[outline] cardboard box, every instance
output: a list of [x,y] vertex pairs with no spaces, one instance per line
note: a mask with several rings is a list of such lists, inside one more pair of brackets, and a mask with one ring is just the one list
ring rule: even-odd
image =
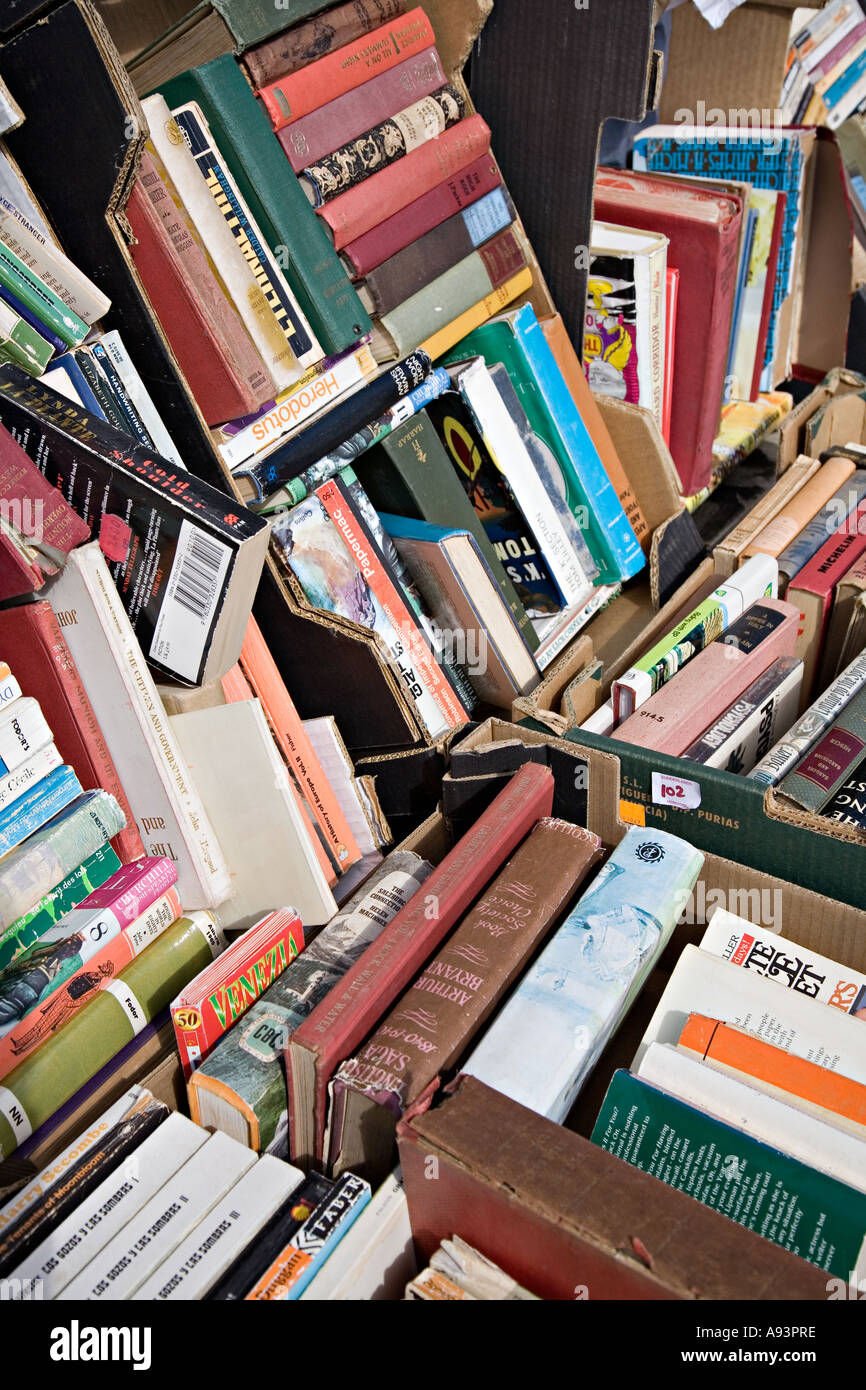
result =
[[777,473],[782,474],[801,453],[816,458],[832,444],[845,444],[852,441],[850,436],[841,437],[850,425],[856,426],[859,410],[856,406],[848,407],[841,404],[846,396],[866,390],[866,378],[843,367],[837,367],[829,372],[823,381],[812,390],[781,422],[776,432],[778,437]]

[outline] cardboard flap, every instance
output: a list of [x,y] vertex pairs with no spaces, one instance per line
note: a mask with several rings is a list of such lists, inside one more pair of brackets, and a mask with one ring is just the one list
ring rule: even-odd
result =
[[493,0],[425,0],[424,9],[433,25],[437,46],[446,72],[451,73],[461,72],[478,37],[493,10]]
[[650,557],[650,581],[654,608],[658,610],[663,607],[706,555],[706,547],[691,514],[684,509],[680,513],[658,527],[653,535]]
[[846,355],[852,279],[853,221],[846,189],[844,169],[838,142],[832,132],[819,128],[817,144],[813,152],[814,178],[802,308],[795,351],[796,375],[804,377],[821,376],[845,361]]

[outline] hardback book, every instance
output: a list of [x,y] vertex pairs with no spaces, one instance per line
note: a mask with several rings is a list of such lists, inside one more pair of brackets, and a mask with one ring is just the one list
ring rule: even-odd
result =
[[28,310],[54,335],[68,346],[76,346],[84,340],[89,331],[89,325],[53,290],[36,270],[24,260],[16,255],[4,241],[0,240],[0,285],[18,299],[23,307]]
[[[49,603],[43,601],[0,611],[0,648],[15,661],[16,670],[28,691],[38,691],[40,704],[51,729],[58,755],[73,768],[83,788],[87,790],[101,788],[111,793],[123,810],[126,825],[112,842],[124,863],[131,863],[144,853],[143,843],[129,802],[96,715],[60,626]],[[17,770],[23,776],[29,767],[28,784],[49,770],[48,750],[44,747],[36,758]],[[3,808],[23,794],[24,786],[9,786],[16,794],[0,801]]]
[[408,57],[394,67],[368,79],[359,86],[286,126],[278,132],[280,141],[295,172],[299,174],[306,168],[377,126],[413,102],[421,100],[445,86],[449,82],[436,48],[432,47]]
[[57,813],[82,793],[82,788],[72,769],[66,765],[52,772],[4,812],[0,813],[0,855],[4,855],[15,849],[30,835],[47,823]]
[[129,923],[121,927],[117,913],[100,909],[74,909],[4,970],[0,983],[0,1076],[5,1075],[32,1053],[99,990],[107,987],[131,961],[179,919],[182,911],[176,888],[170,887]]
[[99,991],[31,1055],[22,1061],[4,1078],[3,1107],[0,1116],[0,1151],[5,1158],[48,1119],[166,1007],[184,985],[225,947],[225,936],[209,913],[199,912],[180,919],[124,969],[110,987]]
[[575,402],[565,382],[531,305],[511,310],[478,329],[454,350],[465,355],[479,352],[490,363],[504,364],[530,425],[556,460],[558,488],[580,526],[599,571],[599,583],[616,583],[631,577],[645,567],[646,560]]
[[751,247],[744,266],[746,272],[738,328],[732,347],[730,374],[735,378],[739,396],[756,401],[761,389],[761,380],[775,298],[776,276],[784,229],[787,206],[787,193],[781,190],[750,187],[748,207],[756,222]]
[[394,18],[388,23],[305,66],[259,89],[258,95],[268,113],[275,131],[301,118],[413,56],[424,52],[435,44],[434,28],[421,7]]
[[0,863],[0,929],[4,934],[0,939],[0,968],[9,962],[6,933],[13,929],[16,920],[36,903],[53,885],[108,842],[123,826],[123,813],[111,794],[101,791],[91,791],[81,794]]
[[297,1299],[369,1203],[372,1195],[369,1184],[355,1174],[345,1173],[335,1184],[332,1192],[323,1199],[246,1295],[246,1301],[285,1301]]
[[855,658],[816,702],[808,708],[798,721],[767,754],[749,775],[766,785],[777,785],[819,741],[838,716],[866,685],[866,650],[860,656]]
[[682,755],[686,759],[738,774],[746,774],[766,755],[779,733],[787,731],[795,721],[799,707],[803,670],[803,663],[797,657],[781,657],[770,666]]
[[800,619],[799,610],[782,600],[766,599],[752,605],[718,640],[712,643],[660,690],[642,705],[613,732],[616,740],[679,756],[779,657],[794,656]]
[[348,1170],[378,1182],[393,1164],[396,1122],[433,1081],[446,1075],[466,1051],[603,853],[599,837],[565,821],[544,819],[534,828],[444,946],[437,953],[360,1050],[337,1069],[331,1087],[328,1165],[334,1176]]
[[528,265],[429,337],[425,339],[421,346],[434,361],[446,355],[459,343],[480,327],[501,313],[515,301],[529,294],[534,284],[533,270]]
[[846,1280],[863,1265],[866,1228],[866,1196],[702,1113],[621,1070],[613,1078],[591,1137],[602,1148],[737,1221],[823,1269]]
[[[240,15],[233,31],[240,44],[247,48],[243,58],[243,63],[254,85],[259,89],[274,80],[311,65],[323,56],[346,46],[403,15],[407,8],[405,0],[355,0],[337,5],[323,14],[318,12],[319,6],[309,0],[291,0],[288,15],[284,12],[279,17],[267,14],[267,22],[272,26],[278,23],[282,31],[263,42],[253,41],[257,46],[249,47],[238,32]],[[228,11],[231,5],[229,0],[223,7]]]
[[111,845],[104,841],[100,847],[54,884],[0,936],[0,971],[8,967],[11,961],[25,952],[57,923],[66,914],[78,906],[87,896],[100,887],[122,866]]
[[492,235],[509,223],[507,197],[495,159],[489,152],[474,159],[464,167],[423,192],[413,201],[345,245],[341,251],[341,259],[353,278],[364,277],[377,267],[403,251],[408,250],[433,229],[463,212],[476,209],[471,216],[471,225]]
[[335,250],[339,252],[412,204],[435,187],[448,181],[489,152],[491,133],[485,121],[475,113],[448,129],[435,141],[424,144],[395,165],[381,170],[371,178],[341,194],[317,210],[316,215],[332,239]]
[[406,300],[382,312],[374,328],[372,347],[378,360],[387,361],[400,356],[439,333],[443,324],[452,324],[492,293],[507,285],[527,268],[527,257],[516,228],[512,225],[452,266],[436,279],[427,282]]
[[853,770],[853,775],[846,780],[823,810],[822,815],[844,825],[866,830],[866,763],[866,757]]
[[273,448],[234,470],[234,475],[243,496],[260,501],[328,455],[359,430],[377,419],[425,381],[433,368],[430,359],[424,352],[412,352],[401,362],[385,371],[349,397],[342,400],[298,434],[277,442]]
[[47,481],[61,488],[108,555],[117,587],[136,635],[150,661],[171,678],[195,685],[222,674],[236,662],[267,546],[267,523],[242,507],[226,510],[226,496],[190,473],[177,471],[104,423],[93,419],[8,366],[0,369],[0,416],[5,425],[37,459]]
[[168,1108],[143,1087],[136,1085],[124,1093],[81,1132],[0,1210],[0,1270],[4,1276],[17,1264],[23,1261],[56,1223],[60,1221],[103,1180],[108,1177],[167,1116]]
[[406,156],[440,135],[464,117],[467,106],[463,94],[449,82],[412,104],[403,104],[396,113],[376,123],[360,135],[304,168],[300,176],[305,193],[313,206],[318,207]]
[[299,1169],[266,1154],[258,1160],[175,1248],[132,1295],[133,1301],[190,1301],[204,1298],[271,1220],[275,1214],[304,1180],[304,1175]]
[[396,428],[389,437],[363,455],[357,462],[356,471],[367,495],[378,510],[405,517],[412,517],[435,526],[460,528],[471,533],[505,598],[526,645],[531,651],[537,648],[538,640],[529,618],[482,522],[457,478],[451,462],[426,412],[422,410],[417,416]]
[[53,240],[43,234],[16,205],[4,198],[0,202],[0,240],[82,319],[90,325],[107,313],[111,302],[92,281],[66,257]]
[[291,1239],[302,1228],[321,1202],[330,1197],[336,1187],[331,1180],[318,1173],[311,1173],[277,1212],[257,1240],[249,1246],[208,1295],[209,1301],[242,1301]]
[[[323,1001],[290,1038],[286,1054],[289,1095],[289,1122],[292,1156],[323,1160],[327,1088],[334,1072],[368,1034],[536,822],[552,811],[553,779],[550,769],[529,763],[520,769],[474,826],[446,856],[427,881],[424,894],[408,904],[346,974],[333,1000]],[[435,901],[435,913],[429,914],[429,906]]]
[[650,530],[638,498],[629,480],[585,375],[583,367],[561,317],[557,315],[541,320],[541,326],[551,352],[588,431],[606,473],[613,485],[630,525],[642,547],[647,550],[650,539]]
[[258,103],[234,57],[229,53],[160,85],[162,93],[171,110],[193,101],[199,105],[213,138],[272,254],[280,248],[282,270],[326,355],[341,353],[372,329],[370,320],[360,303],[320,221],[309,204],[272,130],[266,112]]
[[614,1033],[666,944],[703,867],[704,856],[684,841],[665,832],[631,827],[517,988],[462,1069],[494,1089],[558,1123],[563,1122],[606,1043]]
[[157,452],[176,466],[184,467],[180,454],[169,433],[123,342],[121,335],[116,329],[101,335],[100,342],[122,381],[128,395],[143,422]]
[[13,1277],[20,1281],[40,1279],[47,1298],[56,1298],[63,1290],[105,1246],[177,1172],[207,1140],[207,1133],[175,1111],[151,1134],[144,1139],[136,1151],[135,1182],[122,1170],[109,1175],[63,1220],[45,1237],[13,1271]]
[[131,255],[165,334],[208,425],[248,414],[274,397],[274,381],[207,262],[205,251],[193,228],[182,219],[153,157],[144,152],[140,174],[127,205],[127,214],[136,240]]
[[373,1193],[371,1200],[321,1268],[300,1295],[300,1301],[393,1301],[399,1299],[402,1289],[417,1270],[406,1198],[398,1168]]
[[642,1081],[736,1129],[861,1192],[866,1191],[862,1162],[862,1139],[838,1127],[830,1117],[822,1119],[789,1103],[787,1099],[756,1088],[747,1080],[710,1066],[675,1045],[653,1043],[647,1049],[635,1074]]
[[588,287],[588,302],[584,336],[584,366],[591,390],[650,409],[661,427],[663,407],[664,349],[664,306],[666,287],[667,239],[663,236],[601,222],[593,222]]
[[720,585],[669,632],[660,638],[639,661],[611,684],[614,725],[621,723],[639,708],[693,658],[729,629],[753,603],[764,598],[776,598],[777,566],[773,557],[756,557],[726,583]]
[[780,597],[785,597],[788,583],[804,568],[826,541],[829,535],[838,529],[839,523],[856,511],[859,504],[866,496],[866,471],[858,469],[839,489],[816,514],[812,520],[779,556]]
[[269,914],[256,925],[243,932],[219,958],[200,975],[191,981],[171,1004],[171,1012],[185,1081],[206,1058],[223,1036],[282,973],[304,947],[303,929],[299,916],[292,910],[282,909]]
[[757,553],[762,553],[780,557],[807,525],[813,521],[832,497],[842,489],[855,470],[851,459],[834,458],[826,461],[819,470],[791,500],[757,535],[742,552],[741,564]]
[[438,527],[382,513],[382,521],[407,566],[433,618],[446,658],[463,666],[481,699],[494,707],[509,710],[515,696],[527,693],[538,681],[538,670],[491,569],[471,532]]
[[224,926],[243,928],[258,922],[264,914],[288,904],[296,910],[306,929],[324,924],[336,910],[334,899],[306,827],[285,764],[281,761],[259,700],[250,700],[174,716],[170,721],[172,738],[176,739],[225,854],[230,878],[230,895],[218,914]]
[[666,277],[665,359],[665,372],[662,426],[662,434],[666,444],[670,449],[673,405],[679,295],[679,286],[680,276],[678,270],[668,266]]
[[849,569],[835,587],[833,606],[823,643],[817,688],[824,690],[831,684],[842,669],[849,664],[851,657],[866,648],[866,608],[862,602],[866,587],[866,555],[862,557]]
[[866,497],[834,531],[805,567],[792,578],[786,593],[788,601],[799,608],[801,613],[801,628],[797,645],[797,655],[803,659],[805,668],[802,695],[803,706],[817,693],[815,686],[824,638],[830,618],[836,585],[866,553]]
[[742,212],[742,199],[673,180],[654,179],[644,174],[601,168],[596,182],[594,214],[601,221],[633,225],[669,237],[668,264],[680,272],[679,303],[674,369],[675,387],[671,428],[671,450],[685,496],[693,495],[710,481],[713,443],[718,430],[724,382]]
[[91,544],[76,551],[51,589],[51,602],[105,738],[106,745],[129,797],[132,812],[147,853],[171,858],[177,865],[180,897],[186,909],[215,906],[229,896],[231,885],[223,855],[161,704],[141,649],[121,603],[106,561],[97,545]]
[[117,1301],[129,1299],[153,1272],[249,1171],[256,1162],[256,1155],[224,1134],[218,1132],[205,1137],[204,1141],[153,1197],[108,1241],[77,1277],[68,1282],[59,1297],[63,1301]]
[[223,1130],[258,1152],[270,1149],[288,1152],[284,1054],[290,1035],[338,983],[349,968],[420,888],[432,871],[431,866],[409,851],[395,851],[384,861],[325,928],[249,1010],[239,1028],[229,1032],[190,1078],[188,1093],[191,1114],[198,1124]]
[[813,747],[779,783],[779,792],[805,809],[820,814],[853,773],[866,752],[866,690],[860,690]]
[[5,523],[0,533],[0,597],[8,599],[40,589],[48,577],[56,573],[69,551],[90,537],[88,528],[58,490],[47,480],[6,428],[0,427],[0,488],[6,506]]

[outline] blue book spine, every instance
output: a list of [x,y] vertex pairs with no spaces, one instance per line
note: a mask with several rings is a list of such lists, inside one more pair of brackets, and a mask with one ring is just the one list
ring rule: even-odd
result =
[[21,318],[36,330],[56,351],[65,352],[68,345],[57,335],[39,318],[37,314],[21,301],[13,292],[2,286],[0,290],[0,298]]
[[8,853],[43,826],[77,797],[82,794],[82,788],[72,768],[68,766],[61,766],[53,771],[30,791],[0,814],[0,855]]
[[498,188],[464,210],[461,215],[474,247],[478,247],[511,224],[515,214],[509,198],[502,188]]
[[63,367],[66,371],[79,396],[83,408],[99,419],[107,422],[107,418],[99,402],[72,352],[68,351],[52,361],[52,367]]
[[791,579],[806,565],[834,532],[866,496],[866,472],[860,470],[852,475],[779,558],[779,570]]
[[587,429],[562,375],[532,307],[528,304],[514,316],[514,329],[527,361],[568,453],[586,506],[597,520],[609,558],[606,575],[602,566],[601,580],[607,583],[630,579],[646,566],[646,558],[625,513],[615,489],[607,475]]
[[853,87],[866,73],[866,52],[863,52],[846,70],[827,90],[824,96],[825,104],[830,110],[841,101]]
[[298,1299],[358,1217],[371,1200],[370,1184],[350,1173],[346,1173],[338,1181],[335,1189],[312,1214],[292,1239],[291,1244],[312,1258],[287,1293],[287,1300],[293,1301]]
[[[733,313],[728,362],[726,370],[728,377],[732,377],[743,308],[743,298],[748,280],[757,222],[757,212],[751,208],[748,213],[748,222],[743,244],[743,251],[740,265]],[[726,389],[726,400],[730,394]]]

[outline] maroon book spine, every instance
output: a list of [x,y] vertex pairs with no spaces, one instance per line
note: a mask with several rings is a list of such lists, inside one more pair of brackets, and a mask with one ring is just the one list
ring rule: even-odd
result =
[[254,86],[261,87],[297,71],[402,15],[408,9],[405,0],[350,0],[325,13],[316,15],[246,52],[242,62]]

